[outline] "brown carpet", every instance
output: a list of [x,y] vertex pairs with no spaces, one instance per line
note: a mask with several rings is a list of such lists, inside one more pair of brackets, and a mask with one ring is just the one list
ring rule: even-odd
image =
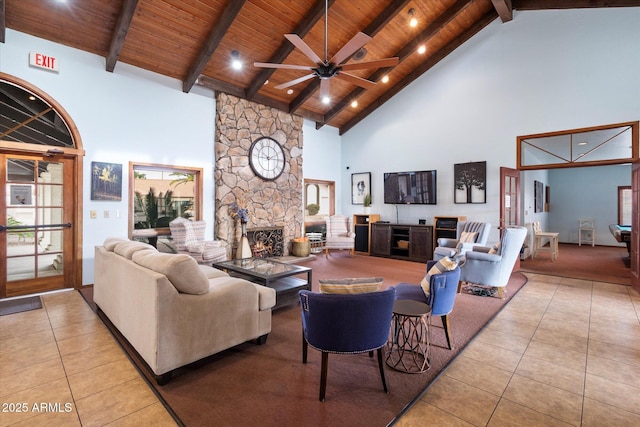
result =
[[[431,369],[423,374],[406,374],[387,368],[386,373],[390,394],[383,393],[375,356],[371,358],[366,355],[330,355],[326,403],[319,402],[320,352],[310,348],[307,365],[301,363],[301,331],[299,305],[292,305],[273,312],[272,330],[265,345],[246,343],[182,368],[175,372],[172,380],[165,386],[158,386],[151,380],[151,384],[179,423],[188,426],[238,426],[242,425],[279,426],[307,425],[322,426],[386,426],[412,402],[462,349],[526,282],[526,276],[515,272],[508,285],[506,300],[463,294],[457,296],[455,308],[450,316],[455,349],[448,351],[440,318],[433,319],[431,354]],[[401,282],[418,283],[425,273],[425,264],[363,256],[349,257],[345,252],[339,252],[326,259],[322,256],[302,264],[313,268],[313,289],[318,290],[318,280],[322,278],[337,278],[383,276],[385,288]],[[134,353],[131,359],[140,366],[140,361]],[[90,301],[92,292],[82,291]],[[140,370],[149,379],[147,367]]]
[[541,253],[538,258],[521,261],[521,271],[542,274],[621,284],[630,285],[631,275],[629,264],[629,255],[625,247],[599,246],[594,247],[585,245],[567,244],[560,243],[559,248],[559,257],[557,261],[551,261],[548,253]]

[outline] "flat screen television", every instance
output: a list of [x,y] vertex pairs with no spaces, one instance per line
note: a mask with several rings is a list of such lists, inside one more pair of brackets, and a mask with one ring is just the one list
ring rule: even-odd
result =
[[394,172],[384,174],[384,203],[389,204],[422,204],[433,205],[437,204],[437,170],[430,170],[428,171]]

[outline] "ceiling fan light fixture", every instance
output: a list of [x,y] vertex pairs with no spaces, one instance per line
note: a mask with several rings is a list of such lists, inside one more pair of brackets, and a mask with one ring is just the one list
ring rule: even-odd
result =
[[409,17],[409,26],[412,27],[416,27],[418,23],[417,19],[415,16],[415,11],[412,7],[408,12]]
[[241,62],[239,53],[236,49],[231,52],[231,65],[234,70],[241,70],[242,68],[242,62]]

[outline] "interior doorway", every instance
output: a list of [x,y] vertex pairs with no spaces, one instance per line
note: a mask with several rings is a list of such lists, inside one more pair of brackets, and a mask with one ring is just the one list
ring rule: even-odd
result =
[[84,153],[77,129],[64,109],[54,100],[45,93],[29,83],[10,75],[0,73],[0,107],[3,119],[0,123],[0,197],[4,202],[0,215],[0,299],[66,288],[80,288],[82,278],[82,160]]

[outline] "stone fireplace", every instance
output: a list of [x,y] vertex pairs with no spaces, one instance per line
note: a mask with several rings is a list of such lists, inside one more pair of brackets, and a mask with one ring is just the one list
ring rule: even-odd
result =
[[[241,233],[239,220],[233,216],[233,205],[242,197],[248,201],[249,219],[247,225],[248,231],[262,229],[281,229],[281,236],[278,246],[282,252],[279,256],[289,254],[289,243],[292,239],[303,235],[304,214],[303,207],[302,129],[303,121],[301,117],[230,95],[218,92],[216,96],[215,169],[215,238],[227,242],[228,258],[234,258]],[[252,143],[257,139],[266,135],[276,140],[285,149],[285,170],[277,179],[269,181],[257,177],[249,165],[248,153]]]
[[253,257],[264,258],[284,255],[284,227],[262,227],[264,228],[247,229],[247,236]]

